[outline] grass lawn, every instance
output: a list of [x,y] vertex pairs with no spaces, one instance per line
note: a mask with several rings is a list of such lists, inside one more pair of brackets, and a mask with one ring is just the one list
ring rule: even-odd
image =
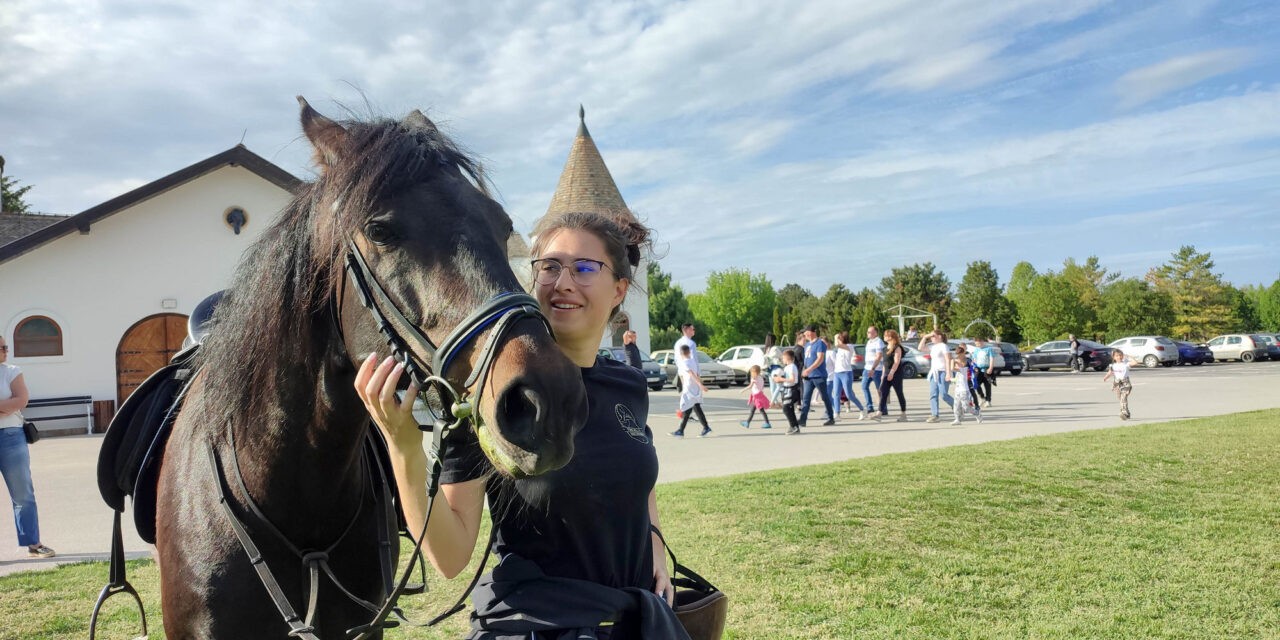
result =
[[[723,588],[732,598],[727,638],[1280,638],[1280,410],[1040,437],[659,486],[666,533],[682,560]],[[85,638],[91,605],[107,576],[106,564],[82,564],[0,578],[0,638]],[[130,574],[151,612],[152,638],[161,638],[156,569],[148,560],[131,563]],[[122,596],[116,596],[99,637],[130,638],[137,625]],[[393,630],[388,638],[458,638],[467,625],[462,613],[440,630]],[[440,609],[465,580],[460,579],[426,596],[407,599],[411,613]]]

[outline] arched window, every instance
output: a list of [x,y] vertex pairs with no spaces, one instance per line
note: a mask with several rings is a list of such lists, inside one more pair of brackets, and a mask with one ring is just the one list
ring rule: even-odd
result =
[[62,331],[56,322],[46,316],[31,316],[19,322],[14,332],[13,347],[13,357],[63,356],[63,342]]

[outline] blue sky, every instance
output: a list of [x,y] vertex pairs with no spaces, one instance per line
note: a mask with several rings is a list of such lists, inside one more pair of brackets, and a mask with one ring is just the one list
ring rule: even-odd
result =
[[767,274],[776,287],[794,281],[820,294],[833,283],[874,287],[893,267],[931,260],[958,283],[968,261],[989,260],[1004,279],[1020,259],[1044,270],[1090,255],[1127,276],[1140,276],[1185,243],[1212,253],[1220,273],[1237,285],[1273,282],[1280,268],[1280,5],[1272,1],[1127,3],[1086,0],[779,2],[706,1],[421,3],[389,2],[370,5],[313,0],[266,8],[254,2],[7,0],[0,12],[0,147],[8,174],[35,186],[27,199],[42,212],[75,213],[239,143],[303,178],[312,175],[292,96],[301,93],[322,111],[399,115],[420,107],[483,160],[516,227],[528,230],[547,207],[577,126],[578,104],[630,207],[657,230],[662,267],[689,291],[699,291],[709,271],[737,267]]

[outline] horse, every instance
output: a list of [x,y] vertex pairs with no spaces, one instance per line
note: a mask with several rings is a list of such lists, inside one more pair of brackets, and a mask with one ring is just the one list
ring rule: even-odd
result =
[[427,390],[431,407],[475,430],[497,471],[510,476],[537,475],[567,464],[588,410],[579,370],[558,348],[533,299],[524,293],[508,262],[506,249],[513,222],[490,194],[482,169],[418,110],[403,119],[331,120],[298,97],[303,131],[313,149],[319,177],[299,188],[289,205],[244,256],[216,311],[164,451],[156,488],[156,556],[160,571],[163,622],[167,638],[338,637],[372,619],[371,609],[388,597],[397,555],[393,512],[378,506],[374,459],[365,453],[371,421],[353,386],[358,365],[366,354],[392,352]]

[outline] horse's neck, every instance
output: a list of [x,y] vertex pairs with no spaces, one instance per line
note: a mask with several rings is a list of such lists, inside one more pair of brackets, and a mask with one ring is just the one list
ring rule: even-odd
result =
[[[314,524],[295,521],[315,513],[324,521],[343,520],[345,511],[353,510],[364,486],[361,452],[368,416],[355,396],[349,373],[337,372],[333,367],[322,367],[318,383],[282,388],[265,416],[247,417],[234,430],[236,456],[247,487],[269,517],[294,520],[299,528],[307,529]],[[283,530],[290,524],[279,522]]]

